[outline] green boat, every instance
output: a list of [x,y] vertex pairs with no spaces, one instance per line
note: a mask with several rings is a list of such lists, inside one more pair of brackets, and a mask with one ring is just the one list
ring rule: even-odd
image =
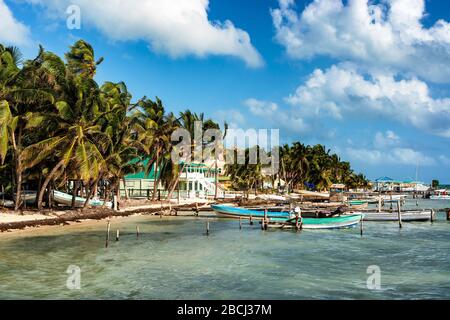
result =
[[351,206],[362,205],[366,204],[369,202],[362,200],[350,200],[349,203]]

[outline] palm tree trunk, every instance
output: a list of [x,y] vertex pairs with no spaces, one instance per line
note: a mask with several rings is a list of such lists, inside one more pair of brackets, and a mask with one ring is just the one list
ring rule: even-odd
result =
[[[41,189],[42,187],[42,174],[40,171],[39,176],[38,184],[37,191],[38,193]],[[38,196],[36,196],[34,204],[35,207],[39,206],[38,205]]]
[[77,193],[78,192],[79,182],[80,181],[76,180],[75,179],[74,184],[72,191],[72,196],[71,209],[73,210],[75,209]]
[[166,199],[170,201],[172,195],[175,189],[179,182],[180,176],[181,178],[182,173],[186,166],[186,163],[183,163],[183,165],[179,173],[178,174],[177,178],[174,183],[171,187]]
[[120,188],[120,178],[117,178],[116,189],[116,193],[117,201],[120,201],[121,197]]
[[122,179],[124,187],[125,194],[125,198],[128,202],[129,198],[128,189],[127,190],[126,180],[124,176]]
[[156,157],[155,167],[154,174],[154,188],[153,192],[152,201],[155,201],[156,197],[157,186],[158,182],[159,182],[157,178],[159,162],[159,150],[157,150]]
[[22,170],[21,170],[19,161],[16,161],[16,190],[15,209],[13,210],[18,211],[22,203],[22,193],[21,195],[22,189]]
[[88,205],[91,198],[96,191],[96,187],[100,178],[100,177],[93,181],[93,182],[89,187],[89,192],[87,192],[87,195],[86,200],[83,206],[82,210],[86,209]]
[[[15,166],[16,188],[16,192],[15,207],[14,211],[18,211],[20,206],[21,206],[22,201],[21,197],[22,187],[22,170],[21,166],[20,155],[18,149],[18,144],[16,141],[14,131],[11,136],[13,146],[14,154]],[[20,141],[21,131],[20,129],[19,132],[18,141]]]
[[217,167],[218,169],[217,163],[217,159],[215,159],[215,194],[214,199],[217,200],[218,196],[218,176]]
[[51,180],[62,166],[64,165],[64,159],[63,159],[55,166],[45,180],[39,193],[38,202],[38,210],[42,210],[42,201],[43,197],[48,185]]

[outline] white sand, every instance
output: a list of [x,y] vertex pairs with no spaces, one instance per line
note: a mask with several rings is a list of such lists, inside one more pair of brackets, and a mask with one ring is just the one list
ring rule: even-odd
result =
[[[29,212],[24,212],[23,214],[15,213],[12,211],[7,212],[9,213],[0,212],[0,224],[7,223],[19,222],[40,220],[57,218],[57,216],[66,213],[63,211],[55,211],[50,215],[45,215],[37,213]],[[152,204],[140,205],[128,206],[120,210],[121,212],[125,212],[137,210],[141,210],[158,208],[162,207],[160,203],[154,203]],[[200,204],[208,203],[211,201],[204,199],[184,199],[180,201],[179,205],[192,204],[197,202]],[[178,204],[176,200],[171,202],[174,207]],[[164,208],[168,206],[167,203],[163,203]]]
[[49,219],[55,218],[55,216],[51,216],[39,214],[22,214],[24,215],[13,213],[0,213],[0,223],[11,223],[16,222],[31,221]]

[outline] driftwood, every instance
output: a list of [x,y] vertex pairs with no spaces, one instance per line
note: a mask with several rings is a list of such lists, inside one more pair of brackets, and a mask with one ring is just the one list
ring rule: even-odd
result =
[[[119,212],[108,209],[101,208],[92,209],[83,211],[69,211],[57,217],[45,219],[29,221],[22,221],[0,224],[0,232],[4,232],[10,230],[21,230],[30,227],[49,226],[68,225],[72,222],[80,222],[83,220],[102,220],[114,217],[126,217],[138,214],[154,215],[161,211],[161,208],[144,208],[123,212]],[[173,208],[180,209],[192,209],[196,204],[187,204],[185,205],[181,205],[173,206]]]

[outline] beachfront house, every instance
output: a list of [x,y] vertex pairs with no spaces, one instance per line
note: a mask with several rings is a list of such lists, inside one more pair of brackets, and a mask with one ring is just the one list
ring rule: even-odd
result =
[[395,180],[391,178],[387,177],[383,177],[376,179],[374,183],[373,182],[374,187],[374,191],[381,192],[427,192],[431,187],[421,182],[410,180]]
[[[201,198],[214,197],[216,194],[215,190],[216,186],[216,172],[217,174],[217,197],[224,197],[224,188],[222,184],[226,179],[222,176],[223,168],[219,167],[216,170],[215,164],[195,163],[190,163],[184,167],[179,179],[179,183],[172,196],[174,198],[188,199],[195,198]],[[148,175],[143,171],[125,176],[125,186],[122,180],[120,188],[124,197],[126,191],[130,198],[149,198],[153,195],[154,185],[156,178],[154,167]],[[158,193],[158,199],[165,197],[168,192],[160,182],[156,189]]]

